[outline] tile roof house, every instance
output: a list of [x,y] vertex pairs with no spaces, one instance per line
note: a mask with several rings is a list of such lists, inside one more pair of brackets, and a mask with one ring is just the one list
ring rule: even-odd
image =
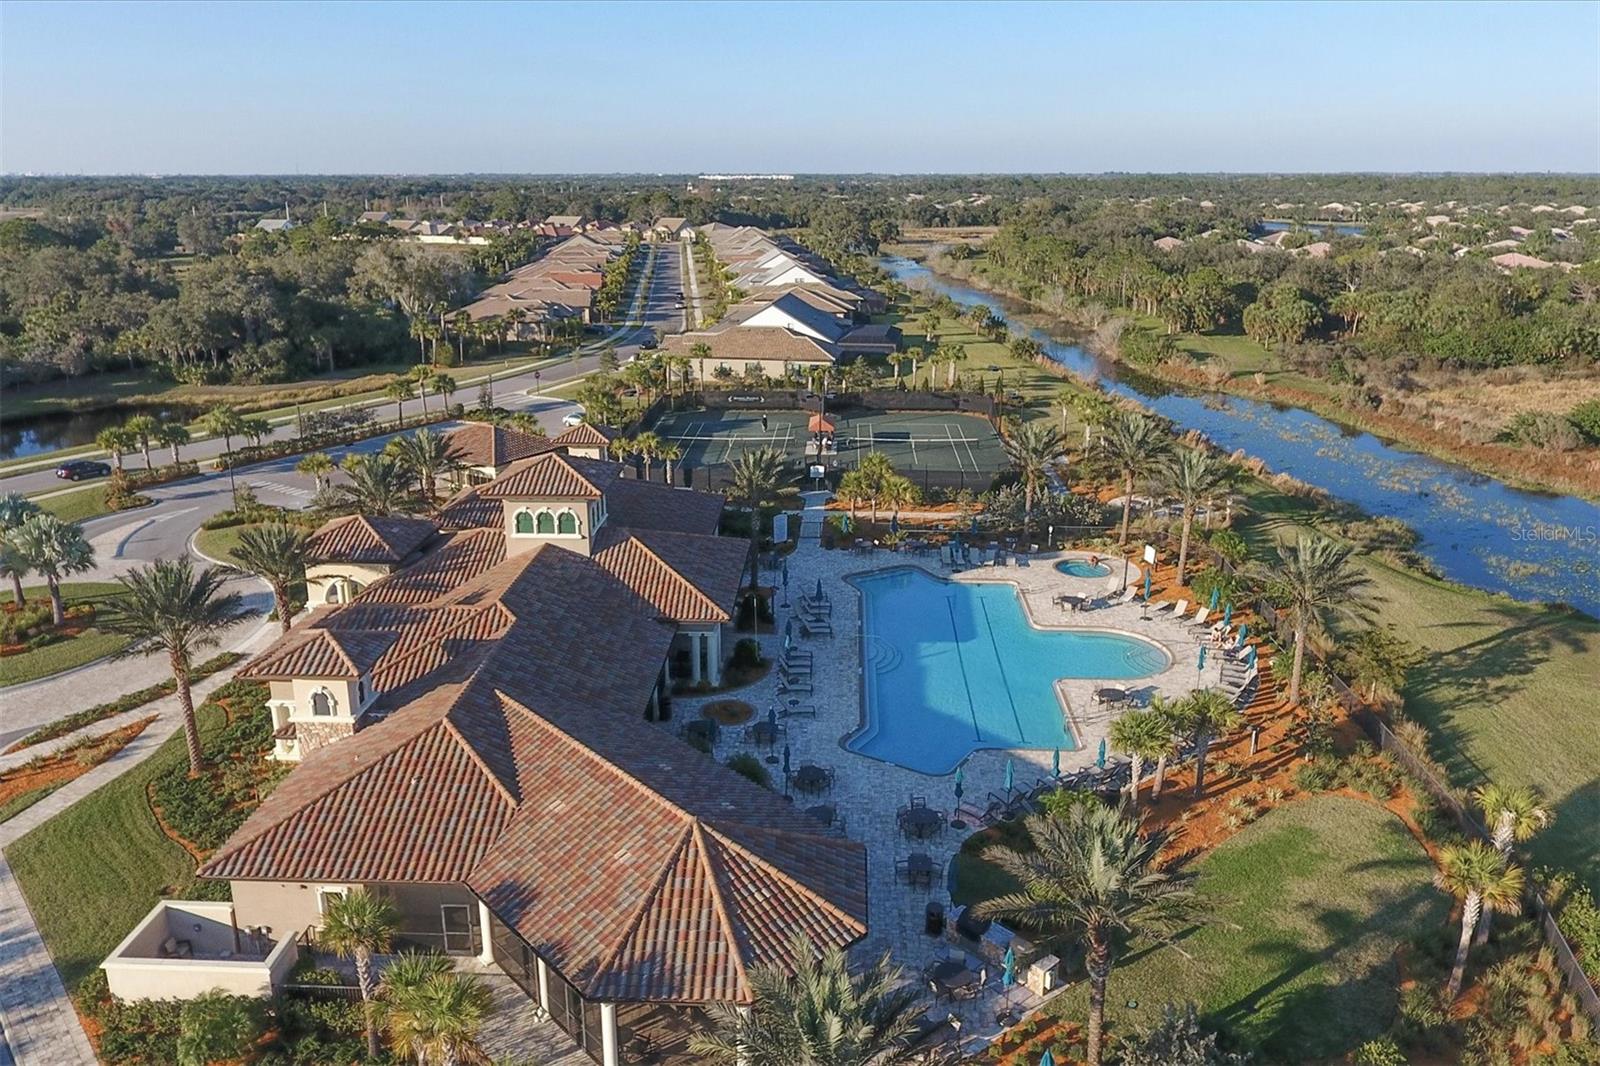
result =
[[550,438],[491,423],[475,422],[461,427],[446,434],[446,447],[458,470],[457,489],[465,485],[487,483],[513,462],[555,449],[559,446]]
[[421,549],[438,533],[435,524],[425,519],[396,516],[376,517],[356,515],[332,520],[321,527],[308,539],[306,547],[306,577],[308,603],[317,605],[347,602],[363,588],[416,559]]
[[314,538],[326,555],[411,559],[337,606],[315,611],[240,672],[269,685],[278,756],[301,763],[202,867],[201,876],[230,881],[237,922],[313,939],[328,899],[362,885],[389,897],[400,914],[399,943],[471,955],[504,971],[598,1062],[617,1064],[628,1019],[668,1015],[679,1028],[704,1025],[707,1005],[751,1003],[750,968],[785,961],[787,940],[798,929],[820,945],[851,945],[867,932],[865,850],[647,721],[670,716],[672,681],[718,681],[724,628],[733,617],[749,546],[717,535],[722,498],[626,477],[624,466],[551,450],[511,461],[492,481],[463,490],[433,522],[347,518],[328,524]]

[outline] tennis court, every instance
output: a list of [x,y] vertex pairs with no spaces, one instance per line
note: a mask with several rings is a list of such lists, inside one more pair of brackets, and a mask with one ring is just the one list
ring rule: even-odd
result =
[[682,449],[682,466],[705,469],[712,481],[719,480],[717,468],[727,466],[744,451],[765,448],[779,449],[795,464],[819,462],[832,470],[852,469],[863,456],[876,452],[887,455],[897,471],[929,483],[985,487],[1006,464],[1003,448],[993,426],[982,416],[958,413],[852,411],[848,414],[826,414],[832,445],[817,460],[813,445],[816,435],[808,428],[812,413],[799,410],[706,409],[666,413],[652,428],[658,435],[672,440]]

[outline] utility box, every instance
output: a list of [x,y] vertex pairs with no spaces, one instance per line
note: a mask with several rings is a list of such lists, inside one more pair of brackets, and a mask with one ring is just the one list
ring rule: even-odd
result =
[[1024,980],[1026,987],[1036,995],[1043,997],[1055,989],[1058,982],[1059,959],[1054,955],[1044,955],[1034,961],[1026,970]]

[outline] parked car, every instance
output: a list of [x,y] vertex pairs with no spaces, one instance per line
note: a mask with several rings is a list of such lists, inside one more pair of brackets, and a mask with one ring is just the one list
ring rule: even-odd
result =
[[90,478],[110,476],[112,470],[111,465],[103,462],[87,460],[75,460],[64,463],[56,469],[56,476],[61,479],[76,481]]
[[562,425],[569,428],[584,424],[584,413],[577,411],[573,411],[562,418]]

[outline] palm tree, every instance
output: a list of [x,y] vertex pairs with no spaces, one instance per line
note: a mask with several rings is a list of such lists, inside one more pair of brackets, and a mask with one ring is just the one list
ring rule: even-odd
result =
[[140,414],[130,418],[123,427],[126,431],[139,444],[147,470],[152,468],[150,445],[160,428],[160,424],[153,416]]
[[651,431],[646,431],[637,435],[633,440],[633,447],[643,460],[643,476],[646,481],[651,480],[653,461],[657,458],[662,441],[659,435]]
[[378,517],[408,512],[414,509],[417,501],[411,490],[411,476],[403,464],[393,456],[381,453],[358,457],[361,461],[344,464],[349,481],[340,487],[341,502],[361,514]]
[[790,966],[758,965],[748,975],[756,1001],[747,1011],[721,1003],[711,1007],[712,1029],[690,1037],[690,1051],[698,1060],[729,1066],[797,1066],[801,1064],[828,1064],[832,1066],[894,1066],[915,1061],[907,1047],[918,1026],[919,992],[886,957],[853,974],[843,951],[835,947],[819,953],[800,931],[790,940]]
[[161,560],[118,577],[124,593],[110,600],[99,624],[104,630],[132,637],[132,641],[117,657],[166,653],[170,661],[182,712],[191,776],[197,776],[204,767],[190,686],[190,673],[196,651],[217,645],[224,630],[249,614],[238,594],[220,591],[227,569],[207,566],[196,575],[188,558],[174,560]]
[[1126,712],[1111,724],[1109,739],[1113,749],[1129,756],[1131,763],[1131,776],[1129,791],[1132,806],[1137,809],[1139,788],[1145,761],[1152,759],[1161,759],[1170,754],[1173,747],[1172,730],[1162,716],[1152,710]]
[[1105,999],[1119,934],[1141,933],[1161,938],[1194,912],[1189,883],[1158,865],[1157,859],[1168,838],[1163,830],[1141,837],[1138,822],[1115,809],[1097,803],[1076,805],[1063,815],[1029,815],[1024,822],[1034,847],[1030,852],[997,845],[986,849],[983,856],[1019,882],[1022,890],[977,904],[978,915],[1011,921],[1035,932],[1069,936],[1082,943],[1090,986],[1086,1061],[1089,1066],[1101,1066]]
[[1520,907],[1525,877],[1521,868],[1507,863],[1499,852],[1489,845],[1476,840],[1465,844],[1446,847],[1440,853],[1436,884],[1462,902],[1461,931],[1455,959],[1448,982],[1449,995],[1453,999],[1460,993],[1473,934],[1478,921],[1485,912],[1508,911]]
[[435,375],[435,371],[431,365],[420,365],[412,368],[411,377],[415,384],[420,402],[424,421],[428,418],[428,407],[427,400]]
[[1194,794],[1197,798],[1203,791],[1205,765],[1210,746],[1217,738],[1240,724],[1242,715],[1231,699],[1221,692],[1213,689],[1202,689],[1192,692],[1174,706],[1173,714],[1182,732],[1186,734],[1195,748],[1196,772]]
[[373,1000],[376,991],[372,969],[372,955],[389,953],[398,923],[398,913],[388,901],[371,893],[365,887],[355,887],[342,896],[335,897],[328,903],[318,938],[321,944],[339,955],[352,957],[356,968],[358,985],[363,1002],[368,1057],[376,1059],[380,1052]]
[[404,379],[399,379],[387,385],[384,391],[386,397],[396,403],[397,427],[404,427],[403,403],[408,400],[414,398],[414,394],[411,382]]
[[0,572],[11,580],[15,607],[20,609],[25,602],[21,580],[30,570],[27,560],[10,542],[9,535],[19,528],[33,516],[42,512],[40,506],[19,493],[8,493],[0,496]]
[[1197,448],[1187,448],[1181,450],[1164,464],[1163,472],[1166,488],[1178,497],[1182,507],[1182,522],[1176,584],[1183,585],[1185,581],[1187,558],[1195,510],[1199,504],[1210,499],[1228,483],[1233,473],[1231,466],[1207,451]]
[[92,569],[95,561],[94,551],[78,525],[65,522],[50,512],[41,512],[33,515],[7,535],[8,542],[25,568],[45,578],[51,602],[54,625],[61,626],[65,620],[60,585],[63,578]]
[[1123,476],[1124,499],[1118,546],[1125,546],[1128,536],[1135,481],[1146,477],[1157,468],[1170,448],[1170,437],[1158,423],[1142,414],[1118,410],[1107,420],[1104,434],[1099,442],[1102,453],[1117,466]]
[[181,460],[179,448],[190,442],[191,436],[186,426],[178,422],[172,421],[159,423],[154,438],[161,444],[168,446],[171,450],[173,464],[177,465]]
[[1158,693],[1151,698],[1149,711],[1160,723],[1166,732],[1166,742],[1156,755],[1156,767],[1152,786],[1151,801],[1155,802],[1159,800],[1169,759],[1176,753],[1176,736],[1181,729],[1180,717],[1177,711],[1177,705]]
[[921,489],[909,478],[896,473],[885,479],[880,490],[880,501],[893,512],[897,519],[902,508],[915,505],[921,500]]
[[866,490],[871,509],[871,519],[875,524],[878,519],[878,511],[884,487],[889,478],[895,476],[892,464],[886,455],[880,452],[872,452],[859,460],[857,470],[862,478],[862,483]]
[[[490,1060],[478,1043],[478,1034],[493,1008],[493,996],[488,987],[473,976],[455,972],[442,956],[405,956],[385,968],[382,984],[385,1024],[394,1047],[408,1051],[420,1065],[488,1064]],[[423,961],[438,957],[439,963]]]
[[1059,433],[1042,420],[1023,424],[1004,438],[1002,442],[1009,461],[1018,472],[1024,491],[1025,506],[1023,530],[1025,537],[1031,522],[1031,515],[1036,495],[1047,488],[1049,468],[1065,454],[1065,445]]
[[448,407],[450,399],[456,391],[458,387],[454,378],[447,374],[437,373],[431,377],[429,384],[431,389],[442,398],[446,407]]
[[1350,559],[1351,549],[1320,535],[1300,534],[1292,548],[1278,547],[1278,562],[1265,576],[1270,587],[1281,597],[1292,620],[1294,636],[1294,652],[1288,701],[1292,705],[1298,702],[1303,670],[1305,646],[1310,626],[1334,614],[1352,615],[1362,611],[1371,581]]
[[431,506],[437,497],[435,491],[438,478],[456,466],[459,454],[447,437],[422,427],[412,434],[396,438],[391,445],[393,452],[409,473],[417,479],[424,501]]
[[200,420],[202,428],[211,436],[221,436],[224,440],[225,446],[223,460],[229,475],[230,483],[230,491],[235,509],[238,501],[232,457],[232,437],[242,432],[244,421],[236,409],[228,405],[218,405],[205,413]]
[[240,535],[239,543],[231,552],[242,568],[267,582],[271,587],[281,629],[285,635],[291,630],[292,613],[291,586],[304,578],[307,533],[304,528],[279,521],[246,528]]
[[674,464],[682,458],[682,447],[676,443],[668,440],[663,440],[656,449],[656,454],[665,464],[665,475],[667,484],[675,484],[674,471]]
[[746,507],[750,513],[750,589],[754,591],[758,578],[762,511],[783,496],[784,457],[781,451],[769,447],[743,451],[732,463],[730,489],[734,500]]
[[326,489],[336,465],[330,456],[323,452],[314,452],[306,455],[296,464],[296,471],[313,478],[318,493]]
[[124,455],[137,444],[125,427],[106,427],[96,435],[95,444],[110,455],[117,470],[124,470]]
[[[1489,827],[1491,843],[1506,862],[1510,862],[1514,844],[1528,840],[1552,821],[1554,814],[1534,790],[1526,786],[1503,786],[1490,783],[1477,790],[1474,797]],[[1489,934],[1490,915],[1485,914],[1475,940],[1480,945],[1486,942]]]
[[836,496],[848,505],[851,517],[855,518],[858,507],[873,495],[866,475],[858,469],[845,472],[840,478],[836,492]]

